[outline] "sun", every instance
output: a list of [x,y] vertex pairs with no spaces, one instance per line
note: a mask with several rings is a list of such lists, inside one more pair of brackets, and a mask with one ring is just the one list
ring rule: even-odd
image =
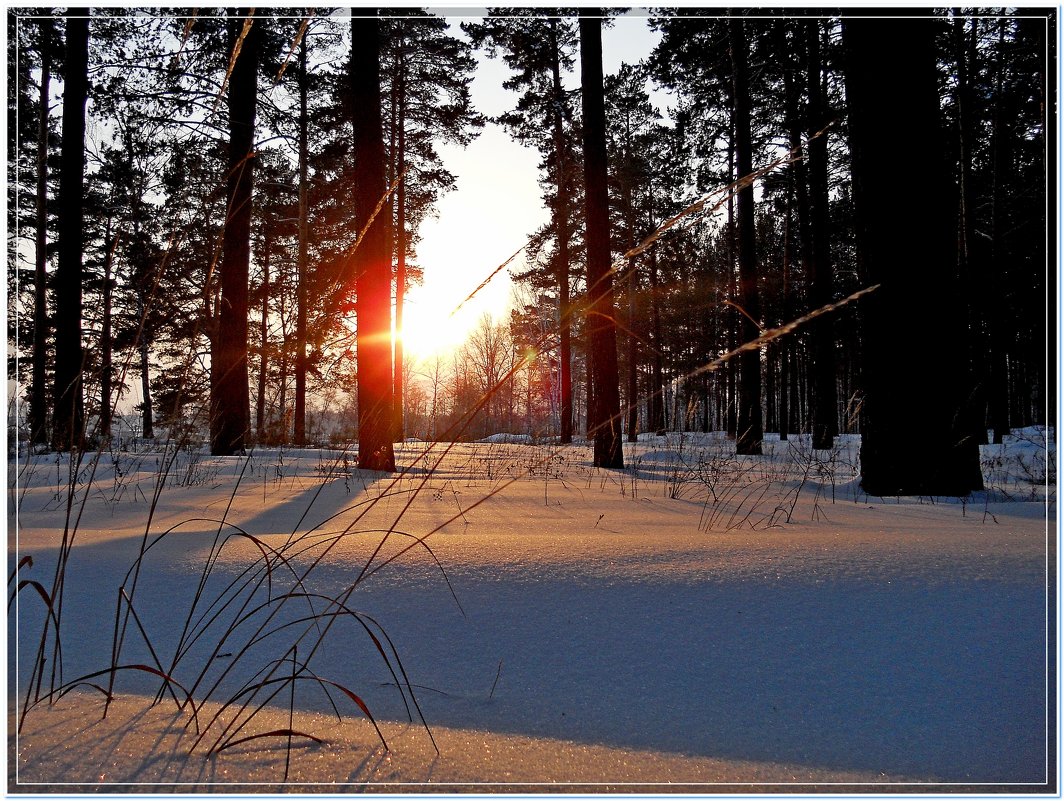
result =
[[405,358],[414,361],[430,360],[450,353],[463,345],[479,322],[481,312],[470,306],[460,308],[455,314],[451,313],[458,305],[458,301],[452,302],[448,298],[432,297],[433,293],[422,287],[414,287],[409,290],[404,305],[403,327],[396,335],[402,341]]

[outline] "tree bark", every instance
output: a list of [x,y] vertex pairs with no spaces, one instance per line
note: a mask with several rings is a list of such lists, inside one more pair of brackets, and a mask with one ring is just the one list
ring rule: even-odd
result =
[[[404,172],[406,168],[405,103],[405,82],[404,65],[400,64],[397,76],[396,119],[396,164],[398,184],[396,194],[396,249],[395,330],[401,334],[403,327],[403,312],[406,284],[406,254],[407,248],[406,225],[406,181]],[[395,338],[393,374],[394,431],[393,436],[396,441],[404,439],[404,343],[401,335]]]
[[651,330],[653,346],[653,353],[651,369],[651,383],[649,421],[649,430],[663,434],[666,426],[665,418],[664,379],[664,356],[661,325],[657,254],[657,246],[650,248],[650,268],[649,272],[651,309]]
[[256,439],[260,444],[265,442],[265,431],[266,427],[265,412],[265,407],[268,361],[268,325],[270,288],[270,245],[268,237],[264,249],[264,255],[261,312],[260,310],[259,341],[260,347],[256,405]]
[[352,46],[350,80],[354,137],[354,159],[359,168],[355,199],[356,219],[360,228],[368,227],[353,259],[356,288],[358,383],[357,387],[359,434],[358,466],[363,469],[395,471],[391,424],[393,408],[391,310],[391,236],[389,215],[386,210],[374,217],[375,211],[386,192],[386,166],[381,114],[379,25],[375,9],[351,10]]
[[556,267],[559,296],[560,419],[560,440],[562,444],[571,443],[573,434],[573,424],[571,319],[572,313],[569,288],[570,252],[570,237],[568,223],[568,201],[565,188],[567,169],[562,113],[563,95],[560,74],[560,58],[556,19],[550,19],[550,29],[553,106],[552,126],[556,176],[556,188],[554,213],[557,243]]
[[[822,81],[822,64],[820,42],[820,21],[812,20],[807,23],[809,115],[808,169],[809,175],[811,252],[809,277],[811,305],[815,310],[833,301],[834,284],[830,255],[828,209],[828,151],[826,133],[818,135],[829,122],[825,93]],[[838,431],[836,368],[833,315],[825,315],[814,320],[810,327],[811,344],[813,355],[813,427],[813,449],[831,449]]]
[[583,110],[583,133],[588,304],[587,321],[591,383],[594,391],[594,408],[588,419],[594,423],[589,433],[594,439],[594,466],[618,469],[623,468],[622,436],[619,406],[619,386],[610,252],[607,186],[607,157],[601,45],[601,22],[592,9],[580,9],[581,91]]
[[243,452],[249,435],[250,419],[248,373],[248,337],[250,237],[254,162],[254,141],[259,51],[259,25],[252,23],[241,43],[244,21],[254,13],[248,9],[230,9],[230,53],[239,46],[239,53],[232,70],[228,92],[229,122],[229,145],[226,195],[229,200],[223,238],[220,269],[221,295],[217,333],[213,343],[212,360],[217,366],[212,372],[210,415],[212,455],[235,455]]
[[99,432],[102,437],[110,439],[112,424],[112,355],[113,351],[112,322],[112,308],[113,286],[112,275],[113,259],[120,237],[118,233],[111,235],[111,221],[108,219],[106,240],[108,244],[103,264],[102,315],[100,339],[100,413]]
[[306,384],[307,362],[307,304],[308,238],[308,89],[306,36],[301,37],[298,79],[299,103],[298,161],[299,186],[298,191],[298,235],[295,375],[294,423],[293,442],[298,447],[306,446]]
[[50,329],[47,305],[47,282],[48,150],[49,116],[53,21],[47,16],[39,20],[41,43],[41,67],[37,153],[36,217],[33,354],[31,385],[28,414],[28,424],[31,444],[42,445],[48,442],[46,391],[47,342]]
[[88,15],[68,18],[67,24],[59,198],[59,227],[58,260],[55,281],[56,318],[55,323],[55,360],[52,447],[59,452],[82,447],[84,437],[82,315],[85,139],[88,66],[89,19]]
[[[741,340],[746,343],[755,339],[761,334],[757,322],[761,316],[757,277],[754,199],[753,185],[749,185],[740,190],[737,197],[739,276],[739,302],[744,312],[740,325]],[[734,95],[736,164],[738,177],[742,178],[752,173],[752,158],[748,66],[748,49],[743,21],[736,17],[728,21]],[[758,455],[762,454],[763,424],[761,406],[761,362],[759,349],[739,355],[740,382],[737,415],[736,443],[737,453],[743,455]]]
[[[922,19],[846,18],[843,28],[859,265],[866,283],[880,287],[863,302],[864,395],[861,413],[861,473],[863,490],[872,495],[965,495],[981,486],[977,444],[963,424],[968,384],[964,310],[956,302],[956,228],[950,198],[956,197],[946,170],[940,125],[934,38],[937,22],[929,16]],[[896,42],[906,41],[906,58],[897,59]],[[913,175],[918,185],[900,178]]]

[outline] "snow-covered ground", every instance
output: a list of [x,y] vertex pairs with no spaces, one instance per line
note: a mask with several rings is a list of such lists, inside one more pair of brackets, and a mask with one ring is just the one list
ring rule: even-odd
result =
[[[864,496],[856,479],[858,442],[841,437],[835,452],[811,452],[807,441],[766,442],[766,457],[741,459],[720,435],[650,436],[626,447],[627,471],[590,468],[590,449],[496,441],[448,447],[407,441],[398,448],[398,478],[354,469],[354,452],[257,450],[246,459],[212,458],[203,452],[107,452],[85,461],[69,508],[69,464],[63,456],[24,456],[9,463],[9,572],[51,592],[65,529],[71,539],[60,616],[61,666],[50,633],[40,688],[31,680],[47,613],[38,586],[26,582],[9,617],[9,790],[809,790],[812,786],[861,785],[864,789],[1044,785],[1047,779],[1047,692],[1055,699],[1056,463],[1052,432],[1020,431],[1002,446],[983,446],[988,489],[963,502],[933,498],[883,499]],[[124,632],[105,720],[116,618]],[[27,700],[72,688],[55,704]]]

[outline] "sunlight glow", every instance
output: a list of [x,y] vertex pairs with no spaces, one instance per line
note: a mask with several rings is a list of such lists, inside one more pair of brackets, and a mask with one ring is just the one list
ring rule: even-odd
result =
[[402,340],[406,358],[414,362],[431,359],[438,355],[446,358],[466,341],[473,330],[478,326],[485,311],[484,303],[470,302],[452,316],[451,312],[458,306],[464,296],[460,292],[442,291],[430,284],[409,288],[404,308],[403,330],[399,335]]

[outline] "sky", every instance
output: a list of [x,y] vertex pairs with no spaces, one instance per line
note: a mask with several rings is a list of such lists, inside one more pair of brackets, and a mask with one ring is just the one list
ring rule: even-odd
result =
[[[510,307],[511,283],[505,270],[451,319],[450,313],[501,264],[523,245],[532,233],[549,219],[538,183],[539,153],[512,141],[500,126],[489,123],[479,137],[466,148],[443,146],[439,149],[447,168],[457,176],[457,189],[441,199],[438,217],[422,224],[418,261],[424,270],[424,284],[409,290],[404,308],[407,350],[411,357],[424,357],[434,348],[444,351],[461,343],[470,327],[475,326],[485,313],[504,317]],[[622,62],[634,63],[648,56],[659,36],[649,29],[644,16],[630,15],[618,18],[603,31],[604,74],[616,73]],[[503,62],[480,55],[478,70],[470,91],[474,106],[488,117],[510,110],[518,99],[517,93],[502,89],[502,83],[511,74]],[[569,88],[579,85],[579,57],[575,70],[563,79]],[[521,253],[511,264],[517,271],[524,268],[524,257]],[[455,29],[461,18],[449,16]]]

